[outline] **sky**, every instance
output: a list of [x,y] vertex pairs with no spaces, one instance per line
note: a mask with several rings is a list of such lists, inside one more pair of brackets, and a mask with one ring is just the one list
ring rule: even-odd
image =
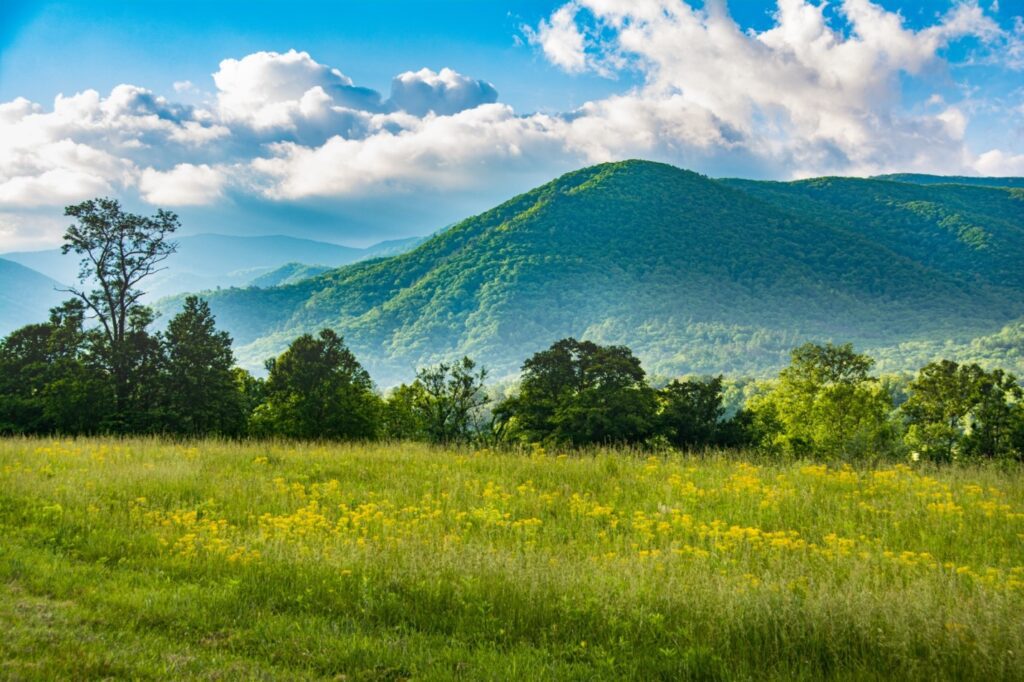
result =
[[0,3],[0,252],[55,246],[67,224],[63,207],[96,196],[115,196],[130,210],[147,214],[164,207],[181,215],[184,233],[284,234],[358,246],[434,231],[577,167],[631,157],[664,161],[706,174],[784,180],[822,175],[868,175],[900,171],[974,175],[1024,175],[1024,0],[577,0],[546,2],[451,1],[219,2],[163,1],[5,2]]

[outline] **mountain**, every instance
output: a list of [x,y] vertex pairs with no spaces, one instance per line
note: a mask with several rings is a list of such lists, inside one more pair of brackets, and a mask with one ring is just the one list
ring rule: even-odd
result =
[[[147,301],[184,292],[247,285],[254,279],[291,263],[316,264],[335,267],[365,259],[400,253],[423,241],[421,237],[383,242],[366,248],[358,248],[311,240],[284,236],[260,236],[244,237],[213,234],[176,237],[178,249],[165,263],[166,268],[147,281]],[[78,260],[73,254],[62,255],[59,249],[41,251],[9,253],[3,257],[39,271],[59,281],[71,282],[77,278]]]
[[307,265],[300,263],[289,263],[281,267],[259,276],[249,282],[247,286],[265,288],[297,283],[333,269],[329,266],[313,265]]
[[430,236],[419,236],[401,239],[387,240],[373,245],[363,250],[358,260],[365,260],[373,258],[388,257],[398,255],[411,250],[428,239]]
[[720,182],[785,211],[799,215],[824,219],[833,228],[857,233],[877,244],[930,269],[956,275],[967,282],[981,282],[1017,293],[1024,289],[1024,190],[950,184],[924,185],[869,179],[831,177],[784,183],[726,179]]
[[718,181],[664,164],[633,161],[600,165],[573,172],[446,229],[405,254],[339,268],[294,284],[266,289],[232,289],[208,294],[219,324],[234,335],[240,360],[251,368],[279,351],[299,333],[330,326],[342,333],[382,386],[408,378],[417,366],[469,353],[500,376],[515,371],[527,356],[566,335],[632,346],[650,371],[662,374],[691,372],[762,373],[783,365],[792,347],[807,340],[849,340],[864,348],[940,339],[971,340],[1024,315],[1024,275],[1018,266],[1024,245],[1024,203],[1016,190],[833,178],[793,183]]
[[57,291],[61,284],[46,276],[22,265],[6,259],[0,259],[0,337],[6,336],[10,332],[28,323],[41,322],[47,320],[47,311],[65,299],[67,295]]
[[985,177],[963,176],[944,176],[921,174],[900,173],[877,176],[873,179],[926,185],[943,184],[951,184],[999,187],[1024,188],[1024,177]]

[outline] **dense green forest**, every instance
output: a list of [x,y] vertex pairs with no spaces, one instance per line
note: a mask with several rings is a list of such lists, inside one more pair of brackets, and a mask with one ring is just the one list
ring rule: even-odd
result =
[[[911,370],[942,355],[937,349],[948,343],[960,349],[984,344],[992,361],[1020,371],[988,338],[1024,315],[1024,194],[1018,189],[835,178],[783,183],[712,179],[663,164],[636,161],[600,165],[573,172],[439,233],[407,254],[347,266],[283,287],[213,291],[207,297],[220,325],[233,335],[241,365],[255,371],[298,335],[327,327],[339,330],[377,380],[386,386],[411,378],[414,368],[469,355],[485,363],[497,377],[511,374],[532,351],[568,336],[631,346],[653,374],[718,373],[767,376],[785,365],[790,350],[806,341],[850,341],[870,350],[887,370]],[[160,309],[170,313],[182,299],[170,299]]]
[[985,186],[992,187],[1001,187],[1024,188],[1024,178],[1018,177],[988,177],[966,176],[946,176],[925,174],[903,173],[895,173],[875,176],[876,179],[927,185],[948,184]]

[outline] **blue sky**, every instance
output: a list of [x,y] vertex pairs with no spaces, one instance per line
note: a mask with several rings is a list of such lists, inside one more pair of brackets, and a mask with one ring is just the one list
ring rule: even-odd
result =
[[164,205],[182,214],[188,232],[283,233],[354,244],[429,232],[569,169],[600,161],[638,157],[667,161],[713,175],[788,178],[831,173],[860,175],[901,170],[957,174],[1024,174],[1024,0],[835,0],[827,5],[813,0],[706,2],[678,0],[515,2],[24,2],[8,0],[0,6],[0,250],[46,246],[60,238],[62,205],[98,194],[116,195],[138,211]]

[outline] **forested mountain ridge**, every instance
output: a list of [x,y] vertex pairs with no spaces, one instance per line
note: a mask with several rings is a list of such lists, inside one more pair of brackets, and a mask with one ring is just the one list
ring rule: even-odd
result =
[[292,285],[267,289],[227,289],[208,296],[220,324],[234,335],[241,360],[251,367],[279,351],[298,333],[328,326],[340,332],[382,384],[409,377],[416,366],[468,353],[501,374],[513,371],[531,352],[567,335],[630,345],[654,372],[763,372],[784,364],[789,349],[805,340],[848,339],[868,348],[910,341],[970,337],[993,332],[1024,313],[1024,277],[1010,266],[1024,248],[1024,203],[1014,190],[979,187],[922,186],[899,182],[829,178],[793,183],[718,181],[664,164],[634,161],[599,165],[572,172],[441,232],[406,254],[343,267]]
[[999,187],[1024,188],[1024,177],[987,177],[965,176],[947,176],[924,174],[902,173],[875,176],[874,179],[927,185],[940,184],[946,185],[953,184],[982,186]]
[[784,183],[726,179],[722,182],[783,209],[801,215],[827,217],[829,226],[857,233],[918,263],[993,285],[1021,291],[1024,282],[1024,190],[962,185],[926,185],[871,179],[831,177]]

